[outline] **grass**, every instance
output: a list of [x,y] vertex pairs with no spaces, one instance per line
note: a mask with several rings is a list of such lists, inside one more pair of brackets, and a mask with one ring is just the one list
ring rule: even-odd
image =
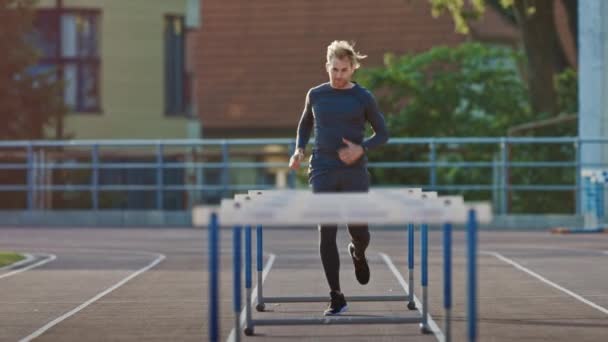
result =
[[13,263],[21,260],[25,258],[23,255],[11,252],[4,252],[0,251],[0,267],[2,267]]

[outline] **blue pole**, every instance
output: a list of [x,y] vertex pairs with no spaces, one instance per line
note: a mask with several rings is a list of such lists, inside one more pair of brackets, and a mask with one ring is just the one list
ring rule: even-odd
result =
[[233,304],[234,304],[233,308],[236,315],[238,316],[240,312],[241,308],[241,261],[242,257],[241,252],[241,232],[242,228],[239,226],[235,226],[233,229]]
[[156,178],[156,210],[163,210],[164,206],[163,204],[164,200],[164,183],[163,174],[164,170],[163,165],[163,145],[159,143],[157,146],[156,157],[157,161]]
[[229,152],[228,145],[225,140],[222,144],[222,172],[221,176],[222,190],[222,197],[228,197],[230,178],[229,171],[230,173],[229,166]]
[[414,267],[414,224],[408,224],[408,268],[410,272],[413,271]]
[[[294,189],[296,185],[296,171],[290,170],[288,174],[288,186],[289,188]],[[296,146],[295,142],[291,142],[289,146],[289,154],[288,159],[295,152]]]
[[220,248],[219,243],[219,227],[217,213],[212,213],[210,218],[209,229],[209,280],[209,341],[214,342],[219,341],[219,252]]
[[444,238],[443,240],[444,262],[444,309],[451,309],[452,303],[451,297],[452,275],[451,269],[452,265],[452,256],[451,249],[452,241],[451,233],[452,227],[450,223],[446,223],[443,227],[443,234]]
[[408,304],[407,306],[409,310],[416,310],[416,305],[414,299],[414,224],[410,223],[408,226]]
[[256,235],[257,249],[256,253],[257,261],[257,271],[262,273],[263,269],[263,230],[261,225],[258,225],[256,229]]
[[477,333],[476,329],[477,311],[477,300],[476,296],[477,290],[477,286],[476,282],[477,276],[476,271],[477,237],[477,229],[476,214],[474,210],[469,211],[467,226],[468,256],[467,264],[468,266],[468,282],[467,284],[468,294],[467,298],[468,302],[467,309],[468,307],[468,330],[469,342],[473,342],[476,341]]
[[100,145],[96,144],[92,146],[91,154],[92,164],[92,177],[91,175],[92,190],[91,194],[92,206],[94,210],[99,210],[99,146]]
[[444,328],[445,342],[451,342],[451,314],[452,300],[451,296],[452,290],[452,253],[451,249],[452,243],[452,227],[450,223],[445,223],[443,227],[443,242],[444,270],[443,268],[444,276],[444,313],[445,311]]
[[430,186],[431,190],[434,190],[437,183],[436,180],[436,144],[434,140],[435,139],[432,139],[429,145],[429,162],[431,163],[430,168]]
[[27,149],[27,209],[30,211],[34,209],[34,201],[35,181],[34,177],[35,173],[35,166],[33,150],[32,144],[28,142]]
[[[252,286],[252,252],[251,239],[252,229],[250,225],[247,225],[245,232],[245,287],[249,290]],[[246,305],[250,305],[247,302]]]
[[421,254],[421,285],[425,288],[428,284],[428,224],[421,224],[421,249],[422,247]]
[[263,237],[263,229],[262,225],[258,225],[256,229],[256,234],[257,248],[256,252],[257,262],[257,301],[256,310],[260,311],[264,311],[265,308],[263,290]]
[[508,171],[509,173],[508,166],[508,147],[507,142],[505,138],[501,138],[500,146],[501,148],[501,163],[502,167],[501,180],[501,199],[500,214],[506,215],[508,210]]
[[575,143],[576,161],[576,168],[575,181],[576,187],[575,191],[576,205],[576,214],[580,216],[583,210],[582,207],[582,198],[581,193],[582,195],[581,184],[581,152],[582,142],[579,137]]
[[428,305],[428,224],[421,224],[421,280],[422,294],[423,298],[422,301],[422,314],[421,331],[424,333],[431,333],[428,325],[428,312],[429,314]]

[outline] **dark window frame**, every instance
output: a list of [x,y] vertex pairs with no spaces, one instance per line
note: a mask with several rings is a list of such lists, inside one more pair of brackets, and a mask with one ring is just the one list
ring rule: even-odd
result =
[[[43,15],[50,16],[50,23],[47,28],[51,29],[50,38],[56,40],[49,45],[53,46],[54,56],[43,56],[38,59],[38,64],[43,65],[54,65],[56,69],[56,79],[64,81],[64,68],[75,64],[77,81],[76,92],[76,102],[74,108],[70,108],[70,114],[76,113],[81,114],[102,114],[101,101],[101,87],[102,65],[100,53],[102,10],[94,8],[66,7],[59,8],[42,8],[36,9],[36,16]],[[61,27],[60,18],[65,15],[77,15],[87,17],[93,17],[95,25],[95,54],[87,56],[66,57],[62,55],[63,40],[60,27]],[[94,96],[96,100],[96,106],[85,106],[85,101],[83,73],[86,66],[93,66],[94,78],[95,82],[94,89]],[[80,49],[82,42],[77,36],[76,46],[76,51]],[[64,92],[64,102],[65,100],[65,90]]]
[[[188,109],[190,105],[191,78],[186,69],[186,63],[187,43],[186,39],[187,31],[185,16],[184,14],[165,14],[163,20],[163,38],[164,60],[164,112],[166,117],[184,117],[188,116]],[[174,30],[172,30],[175,20],[179,21],[180,28],[179,39],[177,39]]]

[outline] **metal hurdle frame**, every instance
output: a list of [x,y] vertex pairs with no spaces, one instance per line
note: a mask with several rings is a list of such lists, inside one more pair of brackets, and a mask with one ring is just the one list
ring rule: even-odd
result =
[[[245,256],[246,324],[244,330],[245,335],[253,335],[255,326],[278,325],[314,325],[337,324],[381,324],[420,323],[421,333],[429,333],[428,316],[428,225],[423,223],[420,227],[421,231],[421,260],[422,312],[420,317],[345,317],[335,316],[315,318],[285,319],[253,319],[251,310],[252,286],[252,269],[251,226],[245,226]],[[467,221],[468,259],[468,281],[467,286],[468,300],[467,305],[469,341],[476,341],[476,255],[477,245],[476,236],[477,222],[474,210],[470,210]],[[234,225],[233,230],[233,268],[234,276],[233,299],[235,319],[235,333],[236,341],[240,341],[241,290],[242,258],[241,233],[243,225]],[[444,266],[444,306],[446,317],[444,329],[447,342],[451,340],[451,239],[451,224],[447,222],[443,224]],[[327,297],[263,297],[262,275],[263,263],[263,226],[256,226],[257,240],[258,298],[263,298],[256,306],[257,310],[265,308],[259,306],[265,303],[301,302],[327,302]],[[218,308],[217,301],[219,288],[217,273],[219,260],[210,256],[210,300],[209,335],[211,341],[217,341],[219,336]],[[349,297],[349,301],[408,301],[408,308],[412,310],[410,303],[413,303],[413,255],[414,225],[408,223],[408,269],[410,273],[409,289],[407,296],[357,296]],[[219,225],[216,213],[211,215],[209,230],[210,254],[219,253]]]
[[[298,303],[321,302],[327,302],[328,298],[325,296],[284,296],[264,297],[263,292],[262,274],[263,270],[263,227],[259,225],[256,231],[257,251],[257,299],[256,310],[259,312],[264,312],[266,303]],[[408,261],[409,289],[406,295],[374,296],[349,296],[348,300],[354,302],[395,301],[408,301],[407,308],[410,310],[417,310],[414,298],[414,241],[415,237],[414,224],[408,224]],[[249,191],[249,196],[261,195],[272,191],[255,190]],[[428,196],[432,197],[436,197],[436,193],[432,192],[427,192]],[[248,335],[253,333],[253,329],[246,329],[245,333]],[[408,189],[412,194],[417,190],[422,193],[420,189]],[[421,256],[425,251],[426,245],[421,250]],[[426,325],[423,332],[428,332]],[[423,300],[423,305],[426,304]]]

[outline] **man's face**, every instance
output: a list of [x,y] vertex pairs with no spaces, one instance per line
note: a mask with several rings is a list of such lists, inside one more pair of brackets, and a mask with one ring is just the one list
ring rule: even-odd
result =
[[329,75],[330,81],[332,87],[341,89],[349,87],[352,76],[355,70],[351,64],[349,59],[347,58],[340,59],[336,58],[332,58],[327,64],[327,70]]

